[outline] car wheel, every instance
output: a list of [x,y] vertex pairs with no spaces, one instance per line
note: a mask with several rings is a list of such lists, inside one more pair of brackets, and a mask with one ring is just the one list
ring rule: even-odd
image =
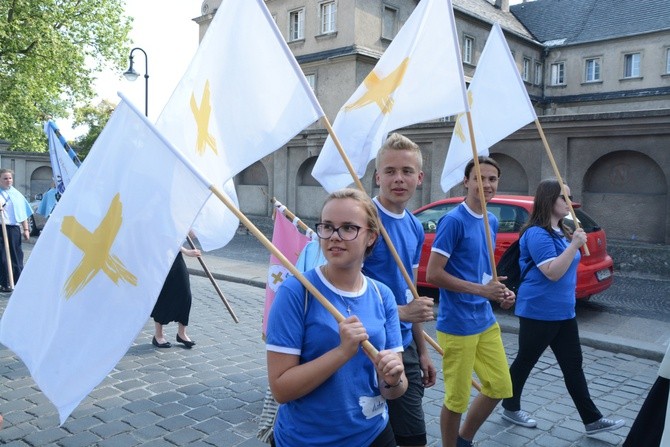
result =
[[39,235],[39,231],[36,224],[33,216],[30,216],[29,219],[29,225],[30,235],[33,236],[37,236]]

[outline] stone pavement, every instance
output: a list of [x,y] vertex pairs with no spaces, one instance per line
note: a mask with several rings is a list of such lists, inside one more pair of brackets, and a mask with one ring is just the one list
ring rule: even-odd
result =
[[[188,332],[197,344],[191,351],[175,345],[172,349],[157,349],[152,346],[153,322],[149,320],[128,352],[106,379],[84,400],[62,427],[58,426],[57,411],[36,387],[23,363],[9,350],[0,345],[0,411],[6,419],[0,434],[0,444],[11,446],[226,446],[264,446],[255,437],[264,394],[267,385],[264,348],[260,333],[264,296],[265,266],[206,256],[206,262],[216,277],[229,279],[218,282],[241,322],[235,324],[207,279],[196,275],[191,276],[194,299]],[[605,327],[606,321],[580,322],[584,334],[595,336],[584,348],[585,370],[595,402],[605,415],[626,418],[626,426],[612,433],[603,433],[588,439],[563,384],[561,373],[551,352],[545,353],[530,377],[524,393],[524,408],[538,420],[538,428],[532,429],[514,426],[501,420],[496,412],[484,425],[475,440],[477,446],[578,446],[591,447],[620,445],[658,372],[658,353],[665,351],[667,328],[653,329],[643,325],[638,337],[620,345],[635,331],[622,332],[616,340],[606,332],[625,327],[624,322],[614,322],[615,329]],[[440,446],[439,420],[443,386],[439,372],[438,383],[426,392],[424,407],[427,415],[429,446]],[[517,347],[512,317],[499,315],[504,331],[503,338],[509,359],[515,356]],[[174,339],[177,327],[173,324],[166,328],[169,339]],[[200,270],[196,260],[187,259],[193,274]],[[0,311],[4,311],[9,296],[0,296]],[[434,335],[434,327],[427,325],[426,332]],[[433,352],[433,359],[439,369],[439,358]]]

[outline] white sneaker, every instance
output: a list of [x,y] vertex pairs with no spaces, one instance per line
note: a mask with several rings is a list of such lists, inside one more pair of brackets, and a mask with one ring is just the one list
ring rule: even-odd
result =
[[501,417],[506,420],[514,424],[530,428],[533,428],[537,426],[537,422],[529,416],[531,415],[523,410],[513,411],[503,409],[501,413]]

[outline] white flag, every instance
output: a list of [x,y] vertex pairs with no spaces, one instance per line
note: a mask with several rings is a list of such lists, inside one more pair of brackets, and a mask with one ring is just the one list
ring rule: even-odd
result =
[[[466,110],[464,81],[451,0],[422,0],[418,5],[372,71],[340,110],[333,124],[334,131],[359,178],[363,176],[369,162],[375,158],[378,151],[390,131],[413,124],[456,114]],[[311,173],[329,193],[350,184],[353,180],[332,140],[329,136]]]
[[18,355],[26,365],[37,385],[58,409],[61,424],[96,385],[100,383],[127,351],[147,321],[169,270],[193,221],[210,194],[207,184],[186,167],[176,149],[170,149],[144,117],[126,102],[121,101],[47,223],[22,273],[0,323],[0,341]]
[[[234,197],[232,177],[260,159],[278,149],[299,132],[323,116],[323,112],[305,78],[262,0],[223,0],[190,65],[158,120],[157,126],[170,142],[180,149],[200,170],[218,186],[228,185],[227,193]],[[229,242],[238,226],[237,218],[216,198],[212,197],[197,220],[194,229],[204,250],[219,248]]]
[[[488,155],[488,148],[527,124],[535,120],[536,116],[525,87],[499,24],[495,23],[482,52],[473,78],[468,90],[468,99],[478,155]],[[446,192],[463,180],[465,166],[474,157],[465,114],[460,114],[457,120],[450,143],[441,179],[442,190]]]
[[78,165],[74,162],[56,133],[58,129],[53,121],[49,120],[44,124],[44,131],[48,139],[50,160],[52,168],[54,186],[55,186],[60,194],[62,195],[77,171]]

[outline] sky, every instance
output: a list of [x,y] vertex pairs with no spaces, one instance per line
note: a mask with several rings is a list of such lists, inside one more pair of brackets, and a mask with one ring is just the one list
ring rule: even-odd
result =
[[[130,36],[132,44],[130,48],[139,47],[147,52],[148,74],[149,119],[154,123],[189,65],[198,45],[198,26],[192,19],[199,16],[202,0],[126,0],[126,15],[134,18],[133,27]],[[126,80],[121,74],[128,69],[128,61],[117,73],[109,70],[100,74],[94,88],[97,97],[92,104],[96,104],[103,99],[107,99],[116,104],[120,101],[117,92],[121,91],[140,111],[144,110],[145,94],[145,58],[140,50],[133,52],[135,69],[141,76],[133,82]],[[84,127],[73,129],[70,120],[55,120],[66,139],[71,140],[87,131]]]

